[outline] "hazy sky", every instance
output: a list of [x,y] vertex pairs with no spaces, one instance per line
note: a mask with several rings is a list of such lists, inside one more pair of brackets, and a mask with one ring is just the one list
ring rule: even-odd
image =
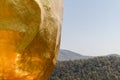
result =
[[62,29],[62,34],[61,47],[62,49],[66,49],[74,51],[84,55],[90,55],[94,56],[112,54],[110,53],[115,53],[120,54],[120,0],[64,0],[64,17]]

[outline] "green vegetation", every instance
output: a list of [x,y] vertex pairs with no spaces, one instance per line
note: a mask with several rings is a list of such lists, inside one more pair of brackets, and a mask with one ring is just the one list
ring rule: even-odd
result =
[[50,79],[48,80],[120,80],[120,57],[99,57],[95,58],[86,60],[82,60],[68,61],[64,61],[58,62],[56,67],[55,68],[53,73]]

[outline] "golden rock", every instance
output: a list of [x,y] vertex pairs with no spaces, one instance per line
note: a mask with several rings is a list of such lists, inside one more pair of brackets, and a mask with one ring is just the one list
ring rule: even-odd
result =
[[62,0],[0,0],[0,80],[47,80],[51,74],[52,71],[56,63],[56,59],[58,54],[60,43],[61,28],[62,20],[62,12],[63,8],[62,4]]

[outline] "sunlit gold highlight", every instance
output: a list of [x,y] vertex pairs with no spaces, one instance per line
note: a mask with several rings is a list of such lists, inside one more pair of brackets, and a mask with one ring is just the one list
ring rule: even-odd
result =
[[0,0],[0,80],[47,80],[51,74],[52,71],[56,63],[56,59],[58,54],[60,43],[61,28],[62,20],[62,0]]

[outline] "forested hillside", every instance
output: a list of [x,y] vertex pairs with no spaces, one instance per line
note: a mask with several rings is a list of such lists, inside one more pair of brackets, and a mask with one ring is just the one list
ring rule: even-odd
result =
[[53,73],[50,79],[51,80],[120,80],[120,57],[113,57],[109,56],[111,57],[98,57],[93,59],[83,60],[68,61],[64,61],[58,62],[56,67],[55,68]]

